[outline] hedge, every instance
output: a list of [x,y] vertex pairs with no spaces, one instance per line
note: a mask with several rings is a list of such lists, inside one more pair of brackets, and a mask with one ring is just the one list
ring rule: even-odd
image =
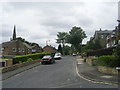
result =
[[120,60],[119,60],[113,55],[105,55],[107,56],[102,56],[98,57],[97,61],[97,65],[101,66],[114,67],[118,67],[120,62]]
[[53,57],[54,53],[51,53],[47,52],[49,53],[41,52],[43,53],[38,53],[25,55],[19,56],[13,58],[13,64],[19,63],[22,62],[26,62],[30,59],[37,60],[35,59],[39,59],[46,55],[52,55]]
[[86,52],[87,54],[87,56],[99,56],[108,55],[112,55],[114,53],[115,47],[111,47],[111,48],[100,49]]

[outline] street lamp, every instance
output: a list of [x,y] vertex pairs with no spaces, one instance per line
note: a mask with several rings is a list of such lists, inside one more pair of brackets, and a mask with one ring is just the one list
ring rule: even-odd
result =
[[46,46],[49,44],[47,43],[51,41],[50,40],[46,40]]

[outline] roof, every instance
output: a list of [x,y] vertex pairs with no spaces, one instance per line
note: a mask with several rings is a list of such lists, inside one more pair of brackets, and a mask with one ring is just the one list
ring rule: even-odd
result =
[[16,40],[11,40],[13,41],[2,42],[4,43],[0,44],[0,47],[4,46],[5,47],[9,46],[10,43],[16,42]]
[[32,49],[32,47],[26,43],[23,43],[27,48]]
[[41,46],[35,45],[33,46],[32,47],[32,48],[36,47],[43,48]]
[[113,30],[103,30],[105,31],[100,30],[99,31],[95,31],[95,32],[94,36],[98,35],[96,34],[107,35],[112,34]]
[[56,48],[50,45],[51,46],[47,45],[44,47],[43,48],[43,49],[47,47],[48,47],[52,48],[56,50]]
[[95,31],[95,33],[102,33],[100,34],[104,33],[102,34],[108,33],[112,33],[113,30],[106,30],[102,31]]
[[[11,40],[13,41],[3,42],[4,43],[0,44],[0,47],[4,46],[5,47],[9,46],[10,43],[13,43],[17,41],[18,40]],[[31,49],[32,47],[26,43],[24,43],[20,41],[20,42],[26,46],[26,47]]]

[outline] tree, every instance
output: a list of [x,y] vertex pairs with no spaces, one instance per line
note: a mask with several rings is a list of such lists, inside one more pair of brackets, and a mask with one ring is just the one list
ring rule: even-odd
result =
[[38,45],[36,46],[40,46],[36,43],[32,43],[28,41],[27,41],[23,38],[22,37],[18,37],[17,39],[16,37],[16,40],[20,40],[22,42],[26,43],[31,46]]
[[86,45],[87,49],[91,50],[95,50],[103,48],[100,43],[100,39],[99,38],[94,40],[88,41],[90,42]]
[[25,39],[21,37],[17,37],[19,38],[16,38],[16,40],[21,40],[19,41],[25,42]]
[[69,34],[67,36],[67,42],[73,45],[76,51],[81,52],[81,47],[83,39],[87,37],[85,33],[82,29],[83,28],[79,27],[74,26],[74,28],[73,26],[70,32],[69,30]]
[[58,47],[58,52],[62,53],[62,48],[60,43]]
[[66,32],[58,32],[57,37],[59,39],[55,39],[57,40],[57,43],[61,44],[59,43],[63,44],[66,43],[66,37],[68,33]]
[[[57,37],[59,39],[55,39],[57,40],[57,43],[62,44],[62,47],[63,49],[66,42],[66,36],[68,35],[67,32],[58,32]],[[64,52],[63,50],[63,54],[64,56]]]
[[65,54],[66,55],[70,55],[71,53],[71,47],[67,45],[63,47],[65,48],[63,49]]

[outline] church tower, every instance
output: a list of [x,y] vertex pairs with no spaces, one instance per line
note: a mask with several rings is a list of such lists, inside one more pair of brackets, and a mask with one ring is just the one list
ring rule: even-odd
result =
[[13,40],[16,40],[16,26],[14,24],[13,35]]

